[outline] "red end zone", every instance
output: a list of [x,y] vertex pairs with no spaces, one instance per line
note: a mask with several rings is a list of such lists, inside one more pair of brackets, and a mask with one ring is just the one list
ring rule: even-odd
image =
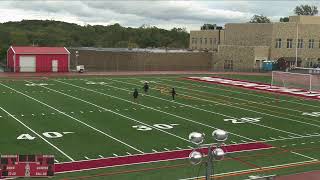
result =
[[[181,159],[185,159],[188,158],[190,153],[191,153],[192,149],[188,149],[184,150],[181,150],[153,153],[137,155],[118,157],[106,158],[91,160],[64,163],[56,164],[55,167],[55,172],[60,173],[85,170],[117,166],[136,164],[148,163],[150,162],[165,161]],[[228,153],[232,153],[246,151],[252,151],[256,150],[269,149],[274,148],[270,145],[258,142],[253,143],[239,144],[224,146],[223,149]],[[200,151],[207,154],[207,148],[201,148]]]
[[189,77],[185,79],[191,80],[210,83],[227,85],[232,86],[239,87],[247,89],[255,90],[259,90],[268,92],[284,94],[289,95],[296,96],[313,99],[320,100],[320,92],[318,91],[314,91],[310,92],[306,90],[302,89],[292,89],[283,87],[273,86],[272,86],[268,84],[253,82],[241,80],[235,80],[227,78],[215,77]]

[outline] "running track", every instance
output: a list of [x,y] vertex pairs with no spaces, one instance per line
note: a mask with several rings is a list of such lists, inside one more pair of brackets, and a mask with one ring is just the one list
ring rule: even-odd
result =
[[[165,161],[181,159],[185,159],[188,158],[190,153],[193,149],[186,149],[184,150],[169,151],[163,152],[153,153],[134,155],[118,157],[105,158],[99,159],[79,161],[74,162],[60,163],[55,165],[55,173],[61,173],[77,171],[102,168],[118,166],[137,164],[148,163],[152,162]],[[258,142],[253,143],[240,144],[230,145],[224,146],[223,149],[228,153],[240,152],[245,151],[250,151],[274,148],[270,145]],[[202,148],[198,150],[202,152],[202,153],[207,154],[207,148]]]

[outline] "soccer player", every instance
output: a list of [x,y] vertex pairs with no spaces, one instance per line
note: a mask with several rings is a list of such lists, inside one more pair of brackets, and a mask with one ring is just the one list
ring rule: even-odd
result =
[[172,98],[172,100],[175,100],[176,93],[175,88],[172,88],[171,92]]
[[139,95],[137,88],[136,87],[133,93],[134,102],[135,100],[136,102]]
[[148,83],[146,81],[143,87],[145,95],[146,94],[148,93],[149,87]]

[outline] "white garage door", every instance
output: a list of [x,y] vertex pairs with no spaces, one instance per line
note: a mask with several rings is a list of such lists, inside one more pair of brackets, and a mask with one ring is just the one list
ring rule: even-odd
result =
[[34,56],[20,56],[20,72],[36,72],[36,57]]

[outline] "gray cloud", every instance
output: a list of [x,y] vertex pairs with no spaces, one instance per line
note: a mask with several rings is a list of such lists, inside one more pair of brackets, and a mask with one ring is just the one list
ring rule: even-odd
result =
[[[81,24],[99,24],[106,25],[115,23],[119,23],[124,26],[138,27],[144,24],[170,29],[174,27],[185,27],[188,29],[197,29],[204,23],[216,23],[220,25],[230,22],[247,22],[255,14],[263,14],[270,17],[273,20],[277,21],[279,17],[293,15],[292,11],[295,6],[301,4],[310,4],[320,6],[320,2],[316,1],[251,1],[238,1],[234,0],[216,1],[62,1],[57,0],[53,1],[2,1],[0,5],[0,22],[11,21],[18,21],[24,19],[50,19],[71,22]],[[9,13],[14,14],[14,16],[7,15]]]

